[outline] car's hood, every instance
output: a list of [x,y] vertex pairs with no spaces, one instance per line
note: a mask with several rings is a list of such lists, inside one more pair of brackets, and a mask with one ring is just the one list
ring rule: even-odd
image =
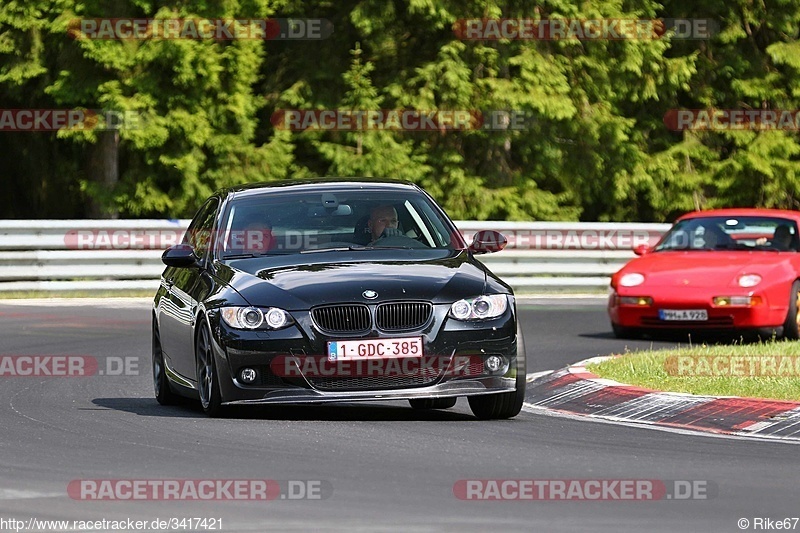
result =
[[[277,305],[291,310],[304,309],[325,303],[359,302],[364,303],[403,299],[415,299],[443,303],[484,293],[487,281],[486,273],[463,251],[436,250],[420,252],[412,251],[404,252],[401,258],[397,258],[397,251],[324,252],[315,254],[269,257],[230,261],[219,265],[218,275],[224,279],[252,305]],[[368,299],[362,294],[369,290],[377,292],[377,298]]]
[[765,252],[730,251],[667,251],[651,253],[632,260],[615,276],[616,280],[625,273],[637,272],[645,275],[645,281],[641,286],[659,287],[680,286],[706,287],[737,286],[738,277],[747,274],[758,274],[764,277],[788,264],[792,255],[787,253]]

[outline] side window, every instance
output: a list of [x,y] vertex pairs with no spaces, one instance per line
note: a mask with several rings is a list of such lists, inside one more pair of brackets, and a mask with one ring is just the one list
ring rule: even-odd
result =
[[210,243],[219,200],[212,198],[202,206],[191,223],[184,237],[184,242],[190,244],[194,249],[198,257],[202,259],[206,256]]

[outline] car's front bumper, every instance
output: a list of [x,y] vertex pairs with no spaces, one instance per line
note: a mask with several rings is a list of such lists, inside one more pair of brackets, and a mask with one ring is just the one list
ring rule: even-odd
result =
[[[612,323],[627,328],[670,329],[739,329],[773,327],[783,326],[788,308],[785,301],[771,301],[765,293],[754,291],[735,294],[732,290],[691,287],[693,288],[673,288],[656,293],[626,289],[618,293],[614,291],[609,295],[608,312]],[[701,321],[678,321],[662,320],[659,315],[659,310],[706,310],[709,320]],[[757,296],[762,300],[759,304],[751,306],[715,306],[712,299],[720,296]],[[620,305],[616,296],[649,297],[653,299],[650,306]]]
[[[277,361],[293,358],[325,358],[328,341],[338,339],[327,337],[318,332],[304,313],[293,313],[297,325],[279,331],[261,332],[232,330],[212,314],[211,319],[219,382],[224,404],[306,403],[456,397],[515,391],[517,368],[525,368],[524,361],[517,361],[517,334],[516,313],[512,299],[506,313],[495,319],[479,322],[459,322],[447,317],[448,306],[435,306],[432,320],[421,331],[392,334],[375,331],[358,338],[422,337],[424,357],[437,359],[440,371],[410,385],[403,375],[384,377],[379,381],[386,386],[332,384],[331,379],[299,373],[289,376],[274,372]],[[500,371],[490,372],[483,363],[492,355],[501,356],[508,363]],[[257,369],[260,377],[256,383],[244,384],[239,377],[243,368]],[[466,360],[470,361],[470,372],[456,369]],[[344,379],[353,379],[353,375],[345,375]]]
[[501,392],[510,392],[515,390],[515,378],[507,377],[491,377],[487,378],[452,380],[429,386],[404,389],[348,391],[328,392],[310,388],[306,389],[298,387],[268,391],[258,398],[236,400],[224,402],[229,405],[242,404],[305,403],[314,403],[399,400],[421,398],[439,398],[480,395]]

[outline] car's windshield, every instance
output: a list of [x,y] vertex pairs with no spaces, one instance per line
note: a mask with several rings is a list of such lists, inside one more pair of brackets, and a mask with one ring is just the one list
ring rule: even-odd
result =
[[798,251],[798,228],[794,221],[782,218],[749,216],[732,216],[730,217],[712,217],[694,218],[681,221],[672,227],[657,246],[655,251],[682,250],[711,251],[727,250],[767,251]]
[[310,254],[341,251],[366,251],[378,248],[387,249],[454,249],[464,247],[463,242],[439,210],[425,195],[411,191],[381,190],[323,190],[312,192],[296,192],[272,191],[256,195],[247,195],[231,200],[221,220],[217,249],[221,259],[293,254]]

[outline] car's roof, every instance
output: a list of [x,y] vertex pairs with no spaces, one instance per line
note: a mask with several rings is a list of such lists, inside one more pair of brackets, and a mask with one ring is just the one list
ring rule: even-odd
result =
[[261,182],[235,186],[223,189],[217,192],[224,197],[232,195],[237,197],[255,195],[266,191],[279,189],[283,192],[303,191],[324,189],[329,191],[361,189],[386,190],[420,190],[413,182],[381,178],[350,178],[334,177],[332,178],[317,178],[274,181],[276,182]]
[[696,211],[686,214],[678,218],[677,221],[689,219],[711,217],[741,217],[752,216],[786,218],[792,219],[796,221],[800,221],[800,212],[796,211],[775,209],[759,208],[728,208],[724,209],[719,209]]

